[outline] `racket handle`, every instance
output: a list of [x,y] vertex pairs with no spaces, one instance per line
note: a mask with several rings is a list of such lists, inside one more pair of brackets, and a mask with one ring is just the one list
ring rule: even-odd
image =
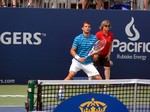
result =
[[86,60],[86,58],[95,54],[99,52],[100,51],[91,51],[85,58]]
[[85,58],[86,59],[88,56],[85,57]]
[[85,58],[85,59],[89,57],[90,55],[89,53]]

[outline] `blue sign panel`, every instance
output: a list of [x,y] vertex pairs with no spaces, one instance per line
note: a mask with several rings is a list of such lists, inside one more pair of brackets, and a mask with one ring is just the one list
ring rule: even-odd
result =
[[79,112],[129,112],[124,104],[115,98],[105,94],[84,94],[80,95],[74,96],[66,100],[59,105],[58,105],[54,111],[55,112],[72,112],[70,111]]
[[[1,8],[0,11],[1,16],[0,21],[0,53],[1,57],[0,60],[0,80],[2,84],[7,84],[6,80],[13,80],[13,83],[27,83],[28,80],[38,79],[57,80],[62,80],[67,76],[72,57],[69,52],[74,38],[81,33],[82,33],[81,26],[84,21],[90,21],[92,25],[92,34],[95,34],[99,29],[100,24],[104,19],[108,19],[111,22],[112,26],[111,30],[114,34],[115,39],[114,40],[113,47],[111,55],[111,59],[113,62],[113,66],[111,69],[111,79],[132,78],[145,78],[150,79],[150,73],[149,69],[150,59],[150,43],[149,34],[150,36],[149,27],[150,22],[149,20],[150,16],[149,11],[116,11],[82,10],[55,9],[40,9],[18,8]],[[86,77],[85,73],[79,72],[76,76]],[[100,72],[102,76],[103,76],[103,72]]]

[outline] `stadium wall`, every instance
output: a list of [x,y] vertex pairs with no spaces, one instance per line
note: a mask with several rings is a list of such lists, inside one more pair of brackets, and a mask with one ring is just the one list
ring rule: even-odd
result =
[[[111,30],[114,34],[115,38],[111,58],[114,64],[111,70],[111,79],[130,79],[135,78],[150,79],[150,72],[149,68],[150,60],[150,34],[149,30],[150,20],[149,22],[150,15],[150,11],[117,11],[111,10],[107,11],[93,10],[57,9],[51,9],[9,8],[1,8],[0,11],[1,16],[0,19],[0,84],[8,84],[4,81],[9,80],[14,80],[13,83],[18,84],[25,84],[29,80],[43,79],[44,80],[63,80],[68,73],[69,66],[70,66],[72,57],[69,53],[74,37],[81,33],[81,24],[85,21],[90,21],[92,24],[92,33],[95,34],[99,30],[99,26],[102,20],[107,19],[113,24]],[[86,76],[84,72],[80,72],[75,76]]]

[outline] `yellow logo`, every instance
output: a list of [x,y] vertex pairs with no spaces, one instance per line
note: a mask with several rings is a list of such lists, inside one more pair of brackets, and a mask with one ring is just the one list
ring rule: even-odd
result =
[[93,99],[92,97],[91,101],[89,101],[82,103],[79,107],[81,111],[82,112],[105,112],[105,111],[107,107],[108,106],[104,103],[99,101],[95,101],[94,97]]

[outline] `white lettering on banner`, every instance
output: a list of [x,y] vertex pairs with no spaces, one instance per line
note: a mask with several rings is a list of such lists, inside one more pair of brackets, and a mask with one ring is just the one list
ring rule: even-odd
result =
[[[141,42],[137,41],[140,39],[140,34],[136,27],[135,26],[134,22],[134,18],[132,17],[130,22],[126,25],[125,30],[125,32],[128,37],[129,42],[121,42],[120,40],[116,39],[115,38],[113,42],[112,53],[115,49],[119,50],[120,53],[125,53],[123,54],[117,54],[116,57],[118,59],[120,59],[123,60],[121,59],[132,60],[130,59],[135,60],[140,60],[144,61],[146,60],[148,56],[146,55],[142,55],[143,52],[143,54],[148,53],[146,54],[150,53],[150,42]],[[134,53],[139,53],[137,54]],[[134,54],[131,54],[132,53]]]
[[28,44],[31,45],[40,45],[42,42],[41,38],[42,36],[46,36],[46,34],[44,33],[36,32],[33,34],[29,32],[3,32],[0,36],[0,40],[2,44],[8,45],[12,44],[17,45],[25,44],[24,45]]
[[21,44],[23,42],[20,42],[21,38],[20,34],[21,36],[21,33],[19,32],[14,32],[13,35],[14,38],[13,41],[14,44]]
[[132,56],[133,55],[126,54],[128,55],[118,54],[117,55],[117,59],[133,59]]
[[122,42],[118,41],[120,40],[114,39],[112,52],[115,48],[118,48],[120,52],[146,52],[150,53],[150,42],[145,43],[147,42],[128,42],[130,43]]
[[133,57],[133,59],[135,59],[144,60],[142,61],[146,60],[147,56],[141,56],[134,54]]
[[130,60],[131,59],[136,60],[140,60],[145,61],[147,58],[147,56],[134,54],[133,55],[125,54],[117,54],[117,59],[126,60]]
[[15,84],[15,79],[0,79],[0,84]]

